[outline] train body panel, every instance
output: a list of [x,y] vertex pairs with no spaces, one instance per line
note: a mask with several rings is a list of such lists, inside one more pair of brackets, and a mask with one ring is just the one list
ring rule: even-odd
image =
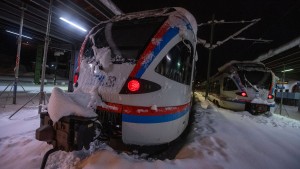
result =
[[186,127],[188,123],[189,115],[189,107],[184,108],[186,109],[167,115],[147,116],[123,115],[122,130],[123,135],[122,136],[123,141],[128,144],[143,145],[156,145],[164,143],[168,143],[176,139],[183,131]]

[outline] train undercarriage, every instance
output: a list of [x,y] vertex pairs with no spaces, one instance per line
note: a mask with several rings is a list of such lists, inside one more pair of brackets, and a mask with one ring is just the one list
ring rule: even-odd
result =
[[130,145],[122,143],[122,126],[121,124],[122,120],[121,114],[102,111],[101,112],[97,111],[98,117],[91,118],[87,117],[71,116],[62,117],[58,122],[54,123],[50,118],[48,112],[42,112],[40,115],[40,127],[36,131],[36,139],[40,141],[44,141],[53,146],[53,149],[49,150],[44,156],[41,169],[45,167],[49,155],[54,152],[60,150],[68,152],[75,151],[79,151],[84,148],[89,150],[91,142],[99,142],[102,144],[106,144],[118,152],[125,152],[129,154],[135,154],[139,155],[144,154],[141,158],[150,159],[174,159],[176,155],[185,143],[185,139],[191,128],[191,124],[194,118],[194,113],[192,109],[189,118],[189,124],[183,133],[178,138],[171,142],[166,144],[156,145],[150,146]]

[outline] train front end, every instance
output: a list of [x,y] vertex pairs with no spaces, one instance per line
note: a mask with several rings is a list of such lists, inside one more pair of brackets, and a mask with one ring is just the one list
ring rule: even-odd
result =
[[76,73],[75,92],[91,93],[96,98],[97,111],[98,119],[108,135],[120,137],[125,144],[140,145],[157,145],[171,142],[181,134],[188,124],[189,114],[191,106],[192,90],[192,80],[196,55],[196,22],[192,15],[182,8],[165,8],[167,9],[149,11],[117,16],[106,22],[100,24],[92,29],[82,45],[80,53],[80,65]]
[[233,75],[233,78],[236,80],[239,90],[240,91],[235,93],[240,100],[244,100],[245,103],[244,110],[246,110],[253,114],[262,114],[268,112],[274,113],[275,104],[274,100],[275,80],[275,76],[273,72],[267,68],[263,64],[257,63],[238,63],[234,65],[237,68],[236,75],[237,76]]

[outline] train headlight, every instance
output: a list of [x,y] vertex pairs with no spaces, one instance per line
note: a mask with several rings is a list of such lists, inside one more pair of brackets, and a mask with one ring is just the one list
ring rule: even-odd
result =
[[275,97],[273,95],[269,94],[268,97],[268,99],[273,99]]
[[148,80],[135,78],[128,78],[121,90],[120,93],[121,94],[139,94],[153,92],[161,89],[161,86],[155,83]]
[[140,85],[139,81],[135,80],[131,80],[129,81],[127,86],[129,91],[134,92],[139,90],[140,89]]
[[79,75],[78,73],[75,73],[74,78],[74,83],[76,83],[78,81]]
[[244,92],[236,92],[236,94],[241,96],[244,97],[248,97],[247,93],[243,91]]

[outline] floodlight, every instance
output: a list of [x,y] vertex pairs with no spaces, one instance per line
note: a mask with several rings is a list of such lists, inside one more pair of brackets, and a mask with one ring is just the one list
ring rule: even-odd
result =
[[[7,30],[6,31],[6,32],[17,35],[20,35],[18,33]],[[25,38],[31,39],[33,38],[28,36],[22,35],[21,36]]]
[[84,32],[87,32],[87,30],[80,26],[62,17],[58,18],[60,19],[65,22],[66,22],[71,25]]
[[295,69],[288,69],[281,71],[282,72],[288,72],[293,70]]

